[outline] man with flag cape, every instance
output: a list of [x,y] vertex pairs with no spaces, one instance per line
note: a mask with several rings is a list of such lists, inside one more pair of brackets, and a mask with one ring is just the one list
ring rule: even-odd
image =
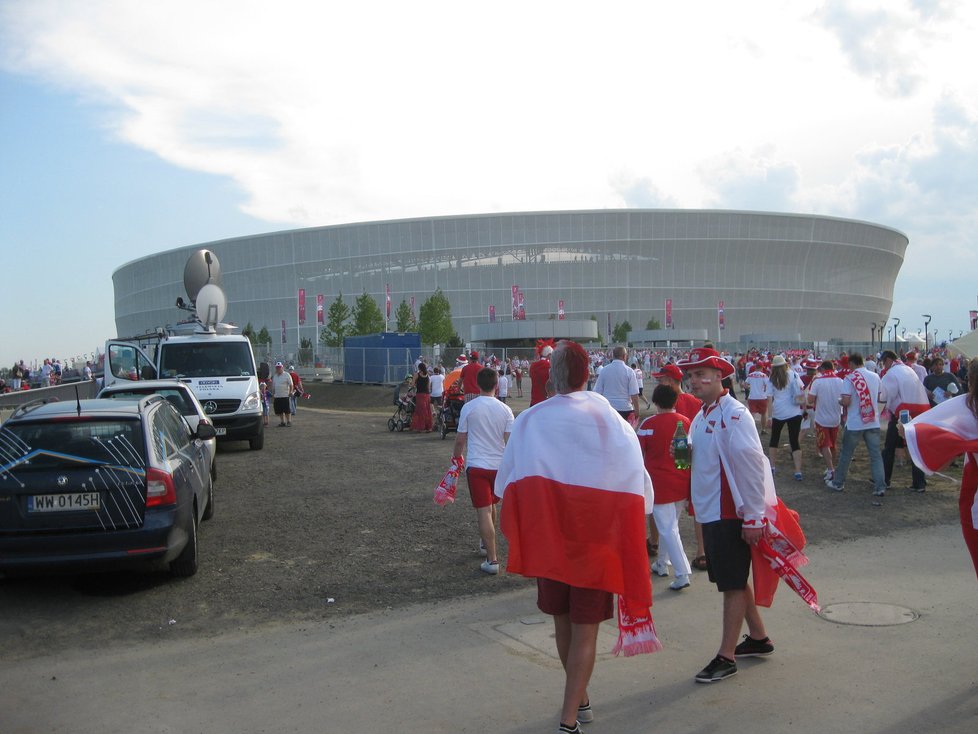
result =
[[[702,526],[710,579],[724,595],[721,645],[714,659],[694,677],[697,682],[714,683],[737,673],[736,657],[767,656],[774,650],[757,607],[771,605],[779,576],[785,579],[814,609],[818,609],[815,592],[797,572],[796,566],[807,562],[800,550],[805,541],[796,517],[776,496],[772,473],[750,411],[724,389],[721,381],[732,374],[735,368],[714,350],[705,347],[691,351],[687,360],[676,363],[689,377],[692,394],[703,401],[703,407],[691,424],[689,439],[692,451],[691,496],[697,520]],[[745,620],[750,632],[737,644]],[[754,590],[747,580],[753,569]]]
[[902,426],[909,454],[914,464],[928,474],[932,474],[961,454],[966,454],[959,498],[959,512],[963,535],[978,575],[978,360],[972,360],[968,368],[968,393],[945,401],[914,419],[909,424]]
[[645,541],[646,516],[653,506],[652,481],[646,472],[637,435],[602,396],[584,390],[588,375],[588,355],[579,344],[561,340],[550,356],[550,377],[558,394],[521,413],[516,420],[496,477],[495,492],[503,499],[500,526],[509,543],[507,571],[538,579],[538,608],[554,617],[556,644],[566,675],[560,732],[576,732],[580,723],[593,720],[587,688],[595,658],[599,623],[612,617],[612,595],[618,595],[619,639],[614,651],[629,655],[661,649],[651,617],[652,590]]

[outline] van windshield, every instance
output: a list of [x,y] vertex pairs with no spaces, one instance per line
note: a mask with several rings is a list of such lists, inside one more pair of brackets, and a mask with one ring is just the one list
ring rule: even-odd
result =
[[249,376],[256,376],[255,368],[250,345],[246,342],[236,342],[196,343],[165,343],[161,345],[160,373],[163,378],[188,377]]

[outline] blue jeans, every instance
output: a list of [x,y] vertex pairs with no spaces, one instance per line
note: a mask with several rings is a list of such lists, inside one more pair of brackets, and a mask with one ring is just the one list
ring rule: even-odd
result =
[[844,487],[846,476],[856,447],[860,440],[864,442],[869,454],[872,479],[876,491],[885,491],[886,487],[883,462],[880,447],[880,430],[876,428],[860,430],[845,429],[840,456],[833,478],[834,484],[838,487]]

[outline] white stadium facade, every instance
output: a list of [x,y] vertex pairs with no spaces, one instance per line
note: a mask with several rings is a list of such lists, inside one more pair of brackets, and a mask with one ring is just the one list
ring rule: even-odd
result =
[[[118,268],[113,274],[116,324],[120,336],[136,335],[186,316],[173,305],[183,295],[183,268],[191,252],[206,247],[218,256],[228,301],[227,321],[267,328],[277,345],[285,321],[284,353],[294,351],[300,338],[316,339],[316,297],[322,294],[327,309],[340,292],[347,304],[366,291],[383,311],[389,286],[393,311],[402,300],[420,305],[439,287],[450,301],[455,328],[463,341],[500,346],[542,336],[564,336],[589,341],[605,336],[607,325],[627,321],[633,326],[632,342],[709,338],[732,346],[765,341],[868,342],[872,323],[885,323],[890,313],[894,285],[908,245],[908,237],[890,226],[824,216],[746,211],[627,209],[479,214],[368,222],[299,229],[196,244],[137,259]],[[666,301],[671,305],[671,331],[644,332],[652,317],[667,326]],[[525,320],[513,319],[514,286],[522,298]],[[305,323],[298,325],[298,290],[305,291]]]

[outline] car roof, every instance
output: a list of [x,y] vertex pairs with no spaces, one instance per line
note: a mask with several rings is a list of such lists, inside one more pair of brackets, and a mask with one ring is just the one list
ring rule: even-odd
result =
[[113,384],[102,389],[99,394],[114,392],[126,392],[139,391],[154,392],[161,389],[182,389],[192,393],[190,385],[179,380],[169,379],[159,379],[155,380],[146,380],[119,382]]
[[69,417],[91,418],[95,419],[106,418],[138,418],[140,414],[140,403],[108,399],[87,399],[78,401],[72,400],[54,401],[34,406],[27,404],[20,406],[28,408],[24,413],[16,412],[8,419],[7,423],[14,423],[22,421],[35,421],[39,419],[49,419]]

